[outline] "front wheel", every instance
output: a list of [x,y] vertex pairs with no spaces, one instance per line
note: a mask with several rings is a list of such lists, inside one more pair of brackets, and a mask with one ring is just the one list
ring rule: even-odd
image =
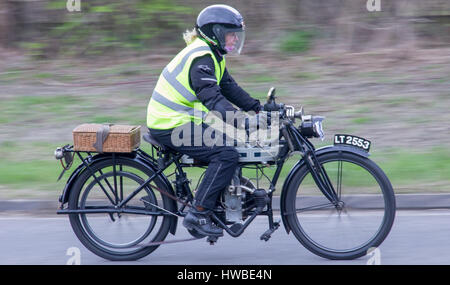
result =
[[345,260],[357,258],[366,255],[369,249],[379,246],[387,236],[393,224],[395,215],[395,196],[390,182],[382,170],[371,160],[352,153],[338,152],[331,152],[318,157],[318,161],[325,171],[331,182],[338,198],[339,203],[331,203],[320,191],[306,165],[300,168],[294,175],[290,184],[287,188],[285,214],[291,230],[300,243],[313,253],[325,258],[339,260]]

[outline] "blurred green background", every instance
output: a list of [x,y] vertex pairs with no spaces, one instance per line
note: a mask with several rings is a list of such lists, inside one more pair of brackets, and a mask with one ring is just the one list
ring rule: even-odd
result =
[[[372,140],[372,157],[389,176],[397,193],[427,193],[450,192],[450,13],[450,2],[445,0],[420,1],[416,0],[380,1],[381,11],[368,12],[366,0],[319,1],[309,0],[285,1],[253,0],[249,1],[221,1],[238,9],[244,16],[247,28],[246,41],[241,57],[228,57],[228,69],[237,82],[253,96],[262,100],[270,86],[277,87],[278,100],[296,107],[303,105],[307,113],[325,116],[326,141],[312,140],[319,146],[331,144],[334,133],[350,133]],[[146,107],[156,81],[163,68],[184,45],[181,33],[193,27],[198,12],[215,1],[145,0],[115,1],[94,1],[80,0],[81,11],[68,12],[66,0],[1,0],[0,6],[0,198],[57,198],[64,185],[63,181],[55,182],[62,167],[53,157],[53,149],[72,142],[72,129],[85,122],[137,124],[145,127]],[[283,171],[285,175],[298,157],[293,157]],[[144,151],[151,149],[143,142]]]

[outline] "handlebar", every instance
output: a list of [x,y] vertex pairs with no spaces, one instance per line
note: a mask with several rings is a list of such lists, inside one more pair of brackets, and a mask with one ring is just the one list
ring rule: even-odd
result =
[[271,112],[279,112],[280,114],[280,118],[284,117],[284,116],[289,119],[293,120],[296,118],[298,118],[302,120],[303,114],[303,107],[298,111],[296,113],[293,106],[286,105],[282,103],[276,103],[275,100],[275,88],[273,87],[272,86],[268,93],[267,97],[267,101],[263,108],[263,110],[270,113]]
[[267,101],[264,106],[263,110],[269,113],[272,112],[279,112],[280,119],[289,124],[293,124],[296,118],[300,119],[301,123],[299,127],[299,130],[308,137],[319,137],[323,140],[324,135],[322,128],[322,122],[325,118],[320,116],[305,115],[302,107],[297,112],[293,106],[292,106],[281,103],[275,103],[275,89],[273,86],[269,91],[267,97]]

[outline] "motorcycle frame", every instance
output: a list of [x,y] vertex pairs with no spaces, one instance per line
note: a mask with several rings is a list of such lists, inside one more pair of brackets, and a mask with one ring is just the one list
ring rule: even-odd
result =
[[[154,173],[143,183],[124,199],[122,189],[118,192],[117,185],[115,160],[119,157],[131,157],[130,154],[111,153],[93,156],[88,152],[88,158],[83,158],[79,151],[74,151],[80,159],[82,163],[71,175],[60,199],[61,207],[56,214],[107,213],[111,215],[115,213],[126,213],[148,215],[160,215],[185,216],[184,209],[193,198],[186,174],[182,168],[191,166],[183,165],[180,161],[182,154],[162,153],[160,149],[152,146],[152,157],[140,148],[131,155],[140,158],[137,161],[151,167]],[[302,159],[298,162],[303,162],[309,169],[317,185],[326,198],[337,207],[339,200],[335,190],[326,172],[318,162],[314,145],[294,126],[292,121],[287,119],[282,125],[280,131],[284,139],[280,141],[280,150],[276,162],[276,168],[270,183],[268,194],[270,200],[265,211],[261,209],[253,210],[248,212],[249,216],[243,225],[234,231],[214,214],[213,219],[233,237],[240,236],[257,215],[268,215],[269,231],[278,228],[280,222],[274,222],[272,204],[273,193],[286,159],[294,152],[300,152]],[[120,195],[121,202],[113,206],[100,208],[76,210],[63,209],[63,205],[68,199],[68,195],[77,177],[84,170],[89,171],[113,204],[113,198],[118,202]],[[140,192],[148,186],[156,190],[174,200],[176,212],[171,212],[166,210],[158,211],[153,211],[130,209],[123,207]],[[90,166],[99,160],[103,160],[108,158],[113,160],[114,190],[107,180],[107,184],[114,194],[114,198],[110,197],[106,190],[95,175]],[[186,201],[182,201],[174,192],[163,172],[174,163],[175,164],[176,182],[186,189],[189,194]],[[171,193],[166,192],[150,184],[156,177],[163,177]],[[240,163],[240,168],[258,163]],[[155,148],[158,153],[158,159],[155,159],[154,152]],[[286,185],[290,181],[284,181],[282,196]],[[176,222],[171,231],[174,235]],[[179,208],[176,201],[183,203]],[[284,223],[288,232],[288,226]],[[293,172],[294,167],[288,176]],[[282,216],[284,221],[284,212]]]

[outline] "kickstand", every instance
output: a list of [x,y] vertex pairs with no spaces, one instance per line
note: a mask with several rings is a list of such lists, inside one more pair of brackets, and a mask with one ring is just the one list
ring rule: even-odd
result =
[[281,221],[277,221],[279,222],[274,222],[273,227],[268,229],[268,230],[261,235],[260,240],[263,240],[267,242],[271,237],[272,234],[279,228],[280,224]]

